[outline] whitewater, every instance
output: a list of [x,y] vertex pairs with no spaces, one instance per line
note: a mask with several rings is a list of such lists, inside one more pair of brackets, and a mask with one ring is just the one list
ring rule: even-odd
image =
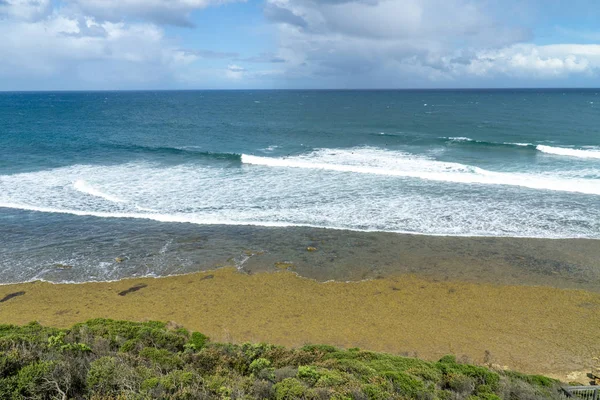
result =
[[[109,166],[84,164],[33,172],[0,176],[0,207],[48,213],[57,213],[104,218],[148,219],[163,222],[224,225],[250,225],[272,227],[300,226],[367,231],[403,232],[435,235],[549,237],[599,237],[600,225],[588,223],[589,217],[599,214],[600,210],[586,207],[586,202],[600,202],[600,169],[568,169],[521,172],[493,171],[466,164],[436,160],[430,156],[412,154],[408,152],[361,146],[352,148],[316,149],[294,156],[215,154],[205,155],[209,162],[188,162],[172,165],[150,162],[133,162]],[[568,196],[584,196],[574,205],[564,208]]]

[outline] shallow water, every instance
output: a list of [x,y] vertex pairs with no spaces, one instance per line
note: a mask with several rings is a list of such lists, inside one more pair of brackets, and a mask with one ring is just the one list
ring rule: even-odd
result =
[[297,227],[280,228],[272,227],[201,225],[186,223],[164,223],[148,220],[113,219],[42,213],[44,223],[40,224],[39,212],[1,210],[0,214],[3,230],[3,250],[0,254],[0,281],[5,283],[43,279],[55,282],[102,280],[112,280],[136,276],[159,276],[193,272],[225,266],[234,266],[244,272],[273,271],[286,267],[304,276],[320,280],[361,280],[406,273],[414,273],[440,280],[446,279],[507,284],[545,285],[600,290],[600,242],[596,240],[571,239],[479,238],[397,234],[381,232],[363,232]]

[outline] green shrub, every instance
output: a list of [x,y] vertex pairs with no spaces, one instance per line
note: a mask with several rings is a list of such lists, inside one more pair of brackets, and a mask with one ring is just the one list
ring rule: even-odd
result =
[[208,340],[207,336],[199,332],[193,332],[188,342],[185,346],[187,348],[197,351],[201,350],[204,347]]
[[316,353],[333,353],[339,351],[336,347],[328,345],[306,345],[301,348],[302,351]]
[[560,382],[555,379],[550,378],[539,375],[526,375],[518,372],[510,371],[505,371],[505,375],[514,379],[517,379],[525,381],[535,386],[546,387],[551,387],[555,386]]
[[316,387],[330,388],[334,388],[342,385],[351,379],[347,379],[347,375],[342,372],[333,370],[320,370],[319,373],[320,376],[315,384]]
[[503,400],[495,394],[491,393],[481,393],[474,396],[470,396],[469,395],[468,400]]
[[137,339],[145,346],[150,346],[167,349],[171,351],[182,351],[187,340],[186,336],[175,331],[167,331],[165,323],[156,321],[142,322],[118,321],[107,319],[95,319],[82,324],[75,325],[71,330],[76,332],[83,329],[91,335],[103,337],[109,339],[113,348],[119,348],[125,342],[132,339]]
[[274,382],[278,382],[282,381],[287,378],[292,378],[297,376],[298,368],[297,368],[290,366],[286,366],[286,367],[275,369],[273,372]]
[[357,377],[357,378],[366,381],[370,377],[377,374],[377,371],[363,362],[353,359],[329,359],[320,364],[326,368],[339,370]]
[[381,387],[381,386],[373,384],[367,384],[362,386],[362,390],[366,395],[369,400],[385,400],[391,398],[390,394]]
[[142,382],[141,387],[142,391],[147,391],[153,389],[154,389],[160,385],[160,379],[157,377],[152,377],[147,379]]
[[124,353],[132,352],[138,349],[143,346],[142,345],[139,339],[130,339],[123,342],[118,351]]
[[558,381],[541,376],[520,374],[516,372],[496,372],[486,368],[457,362],[455,356],[443,356],[438,363],[355,349],[346,351],[325,345],[310,345],[296,350],[262,343],[252,344],[209,343],[204,335],[180,328],[172,329],[162,322],[133,322],[96,319],[67,329],[46,328],[34,322],[25,326],[0,325],[0,399],[52,399],[66,397],[75,399],[110,400],[175,399],[179,400],[211,398],[226,399],[335,399],[339,400],[394,399],[448,400],[467,399],[499,400],[558,399],[562,396]]
[[88,389],[102,395],[117,395],[122,392],[128,390],[134,390],[138,385],[136,381],[136,374],[120,360],[115,357],[106,356],[98,359],[91,363],[87,376],[87,385]]
[[389,372],[384,374],[385,377],[391,381],[395,392],[399,394],[404,395],[411,398],[417,398],[419,394],[427,391],[425,385],[422,381],[415,378],[407,374],[400,372]]
[[301,398],[306,392],[306,387],[298,380],[294,378],[287,378],[282,381],[274,385],[275,396],[277,400],[288,400]]
[[253,374],[256,374],[264,369],[270,367],[271,363],[268,359],[262,358],[258,358],[251,362],[249,368],[249,372]]
[[463,375],[474,379],[474,385],[479,385],[483,384],[488,385],[494,390],[497,389],[500,378],[498,374],[486,368],[472,365],[457,363],[454,356],[445,356],[437,362],[437,367],[445,376],[444,380],[448,382],[454,377]]
[[12,349],[11,351],[0,353],[0,377],[5,377],[10,376],[16,374],[21,367],[22,363],[19,353],[16,349]]
[[314,385],[318,380],[320,376],[319,372],[314,367],[310,366],[299,366],[298,368],[297,377],[310,385]]
[[[469,376],[458,374],[452,373],[445,376],[444,381],[444,385],[448,388],[455,392],[462,394],[471,394],[475,389],[475,382],[473,378]],[[488,387],[490,385],[484,385]]]
[[450,364],[455,364],[457,363],[456,356],[454,355],[445,355],[438,361],[439,363]]
[[0,399],[12,399],[13,395],[16,390],[17,386],[16,376],[0,378]]
[[164,371],[170,371],[181,367],[183,363],[180,357],[176,354],[174,354],[165,349],[159,349],[150,347],[146,347],[139,352],[139,355],[149,360],[155,367],[159,368]]
[[44,393],[48,388],[47,383],[45,379],[49,378],[54,365],[52,362],[47,361],[29,364],[21,369],[16,376],[15,383],[15,387],[13,393],[13,398],[18,399],[24,398],[41,399],[45,397]]
[[160,384],[167,390],[171,392],[175,392],[185,387],[190,385],[196,381],[196,377],[194,373],[189,371],[176,370],[169,373],[164,377],[160,380]]

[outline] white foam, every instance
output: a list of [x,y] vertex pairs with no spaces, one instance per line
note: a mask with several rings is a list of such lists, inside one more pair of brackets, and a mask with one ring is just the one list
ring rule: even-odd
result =
[[162,214],[140,213],[106,212],[69,209],[63,209],[48,207],[41,207],[27,204],[7,203],[0,202],[0,208],[9,208],[30,211],[75,215],[78,216],[90,216],[102,218],[119,218],[146,219],[160,222],[191,223],[203,225],[242,225],[272,227],[286,227],[299,226],[318,227],[317,225],[303,224],[298,224],[282,222],[231,220],[216,218],[204,217],[191,214]]
[[536,147],[539,151],[550,154],[572,157],[583,158],[600,159],[600,150],[596,149],[576,149],[572,148],[556,147],[544,145],[537,145]]
[[524,147],[533,146],[533,144],[529,143],[511,142],[505,142],[502,144],[518,146]]
[[78,191],[86,194],[104,199],[111,202],[118,203],[125,203],[126,201],[118,197],[102,192],[86,182],[85,180],[79,179],[73,183],[73,187]]
[[[242,156],[244,162],[254,162],[260,165],[245,164],[218,168],[191,161],[175,165],[134,162],[117,165],[76,165],[48,170],[0,176],[0,207],[34,211],[106,218],[132,218],[168,222],[226,225],[247,225],[281,227],[298,226],[365,231],[406,232],[439,235],[554,237],[600,237],[600,208],[595,206],[596,198],[569,194],[564,190],[576,189],[599,192],[600,170],[591,166],[584,171],[555,171],[551,174],[495,172],[457,163],[449,163],[396,151],[362,147],[349,149],[324,149],[292,157],[266,157]],[[101,192],[126,201],[116,202],[72,188],[79,179]],[[555,191],[517,190],[521,179],[525,185],[546,188],[553,185]],[[483,183],[468,187],[465,183]]]
[[318,150],[307,155],[284,158],[277,158],[242,155],[242,162],[246,164],[259,165],[271,167],[283,167],[321,170],[413,178],[435,181],[471,184],[519,186],[534,189],[556,191],[572,192],[596,195],[600,195],[600,181],[587,179],[574,179],[555,177],[543,174],[498,172],[490,171],[477,167],[456,163],[437,161],[405,153],[364,147],[363,148],[331,150],[327,149]]

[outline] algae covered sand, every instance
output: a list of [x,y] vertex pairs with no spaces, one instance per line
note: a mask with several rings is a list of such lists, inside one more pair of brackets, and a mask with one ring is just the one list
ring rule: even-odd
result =
[[149,278],[85,284],[54,284],[39,282],[1,286],[0,323],[22,324],[35,320],[45,325],[64,327],[96,317],[132,320],[154,320],[173,321],[189,329],[205,333],[215,341],[252,342],[262,341],[289,346],[299,346],[309,343],[322,343],[349,348],[355,347],[398,354],[409,354],[433,360],[450,353],[477,362],[488,362],[529,373],[541,373],[567,380],[575,376],[572,372],[588,370],[593,356],[600,354],[600,294],[578,290],[568,290],[546,287],[506,286],[448,281],[434,281],[408,275],[356,282],[320,282],[300,277],[290,272],[243,274],[233,269],[222,269],[214,271],[155,279]]

